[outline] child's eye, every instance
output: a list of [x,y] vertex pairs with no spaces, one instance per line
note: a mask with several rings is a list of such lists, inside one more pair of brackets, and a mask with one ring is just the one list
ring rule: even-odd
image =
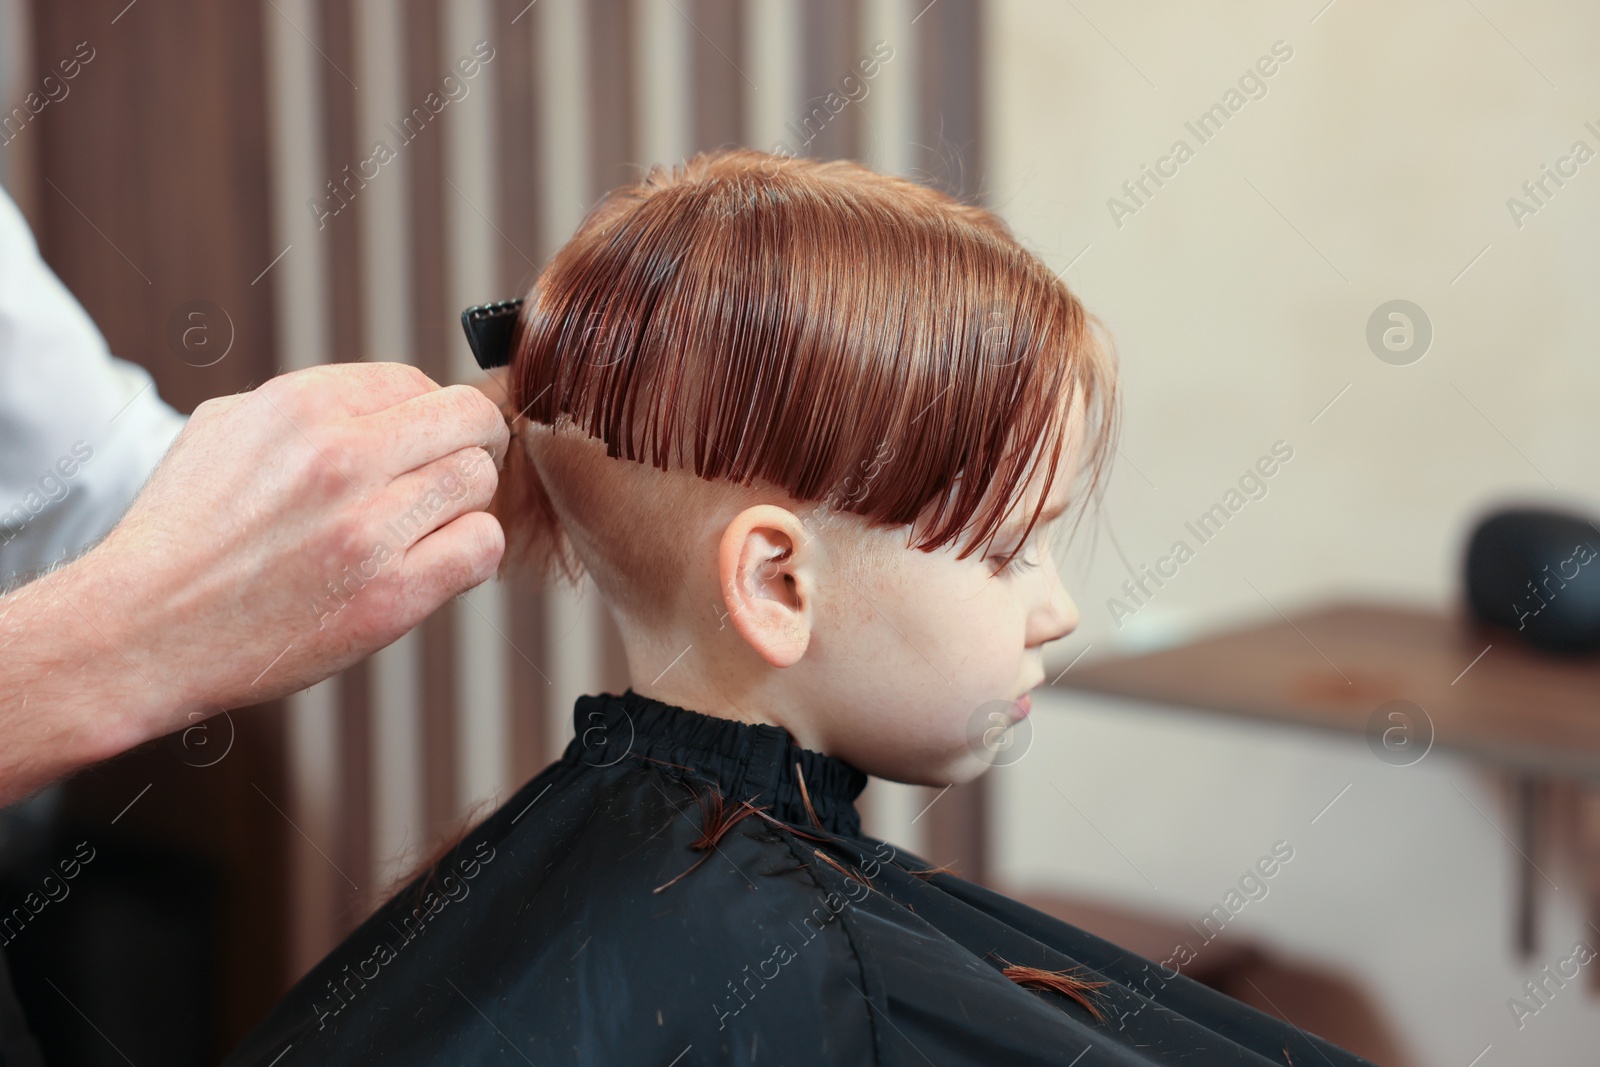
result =
[[[1038,566],[1038,561],[1029,558],[1031,548],[1031,544],[1027,549],[1020,551],[1007,563],[998,568],[997,573],[1016,574]],[[993,559],[1004,559],[1004,555],[993,557]]]

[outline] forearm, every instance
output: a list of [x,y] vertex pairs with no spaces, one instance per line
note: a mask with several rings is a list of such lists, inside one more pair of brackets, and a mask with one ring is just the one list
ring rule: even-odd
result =
[[92,552],[0,598],[0,806],[7,805],[80,768],[119,753],[163,732],[178,710],[169,680],[156,675],[125,631],[134,606],[128,583],[107,572],[100,556]]

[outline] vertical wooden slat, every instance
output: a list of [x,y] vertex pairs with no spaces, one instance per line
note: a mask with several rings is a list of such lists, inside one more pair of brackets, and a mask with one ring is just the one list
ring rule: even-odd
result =
[[[404,147],[410,163],[410,192],[413,330],[416,338],[415,364],[437,382],[449,380],[447,355],[451,338],[446,334],[447,316],[443,267],[445,254],[443,211],[443,138],[437,124],[448,120],[448,106]],[[440,84],[444,69],[439,40],[439,0],[406,0],[404,78],[407,106],[424,106],[429,94],[442,95]]]
[[981,140],[980,64],[982,44],[982,20],[979,0],[942,0],[925,8],[915,21],[920,115],[918,177],[958,196],[976,197],[983,188],[982,177],[983,146]]
[[[543,171],[543,129],[535,91],[540,82],[534,36],[539,21],[526,12],[526,0],[496,0],[494,25],[506,28],[495,37],[496,57],[493,65],[499,103],[496,170],[499,176],[500,221],[504,239],[499,246],[501,290],[484,298],[520,296],[528,291],[541,265],[538,250],[545,246],[539,209]],[[509,739],[512,781],[515,786],[533,776],[553,758],[547,739],[553,732],[549,721],[555,710],[549,698],[549,680],[540,670],[546,648],[545,593],[512,576],[508,583],[507,637],[514,649],[509,661]]]
[[638,154],[636,103],[635,22],[633,0],[587,0],[585,9],[588,19],[588,87],[592,133],[590,137],[590,174],[592,199],[632,177]]
[[[436,126],[450,117],[446,109],[405,147],[410,167],[411,293],[416,365],[437,382],[451,381],[449,364],[451,313],[447,305],[444,266],[446,252],[442,202],[444,194],[443,133]],[[422,652],[422,719],[424,766],[423,798],[426,826],[418,829],[423,842],[452,829],[456,816],[457,782],[455,645],[458,605],[449,600],[419,627]],[[430,94],[442,94],[441,82],[445,69],[439,42],[440,10],[438,0],[406,0],[405,96],[411,106],[423,105]]]
[[[316,192],[325,171],[320,133],[323,113],[321,70],[326,62],[303,32],[317,34],[321,29],[308,0],[277,0],[260,11],[263,46],[268,68],[268,112],[272,119],[268,145],[274,256],[299,245],[255,282],[273,295],[278,336],[276,371],[285,372],[326,363],[330,351],[326,245],[305,200]],[[329,858],[342,859],[341,814],[343,743],[342,676],[336,676],[287,698],[289,793],[283,806],[298,832],[291,836],[287,878],[290,887],[289,980],[303,976],[338,940],[337,918],[351,891],[347,877]]]
[[[326,53],[326,62],[318,66],[325,112],[321,131],[326,172],[323,181],[331,181],[345,162],[359,157],[356,119],[355,86],[348,80],[349,72],[356,71],[352,0],[326,0],[321,6],[321,51]],[[327,248],[330,307],[349,310],[361,306],[361,262],[356,212],[338,209],[341,202],[326,184],[308,192],[337,213],[325,218],[325,228],[319,232]],[[340,313],[330,316],[331,359],[337,361],[358,359],[364,348],[362,316],[356,314]]]
[[539,250],[544,246],[538,195],[543,159],[541,113],[536,100],[538,54],[533,42],[537,20],[524,12],[527,0],[496,0],[494,26],[505,28],[492,38],[496,53],[492,74],[495,80],[498,108],[495,169],[499,179],[500,223],[503,239],[497,246],[502,296],[521,296],[527,291],[540,269]]
[[[486,301],[498,286],[499,207],[494,148],[498,102],[492,70],[497,54],[473,68],[474,50],[496,37],[490,0],[444,0],[440,28],[441,53],[449,73],[446,94],[457,94],[444,117],[445,165],[444,215],[447,241],[448,351],[452,382],[473,382],[482,375],[453,317],[461,308]],[[454,643],[456,659],[456,795],[453,799],[457,817],[480,814],[508,795],[511,786],[506,699],[512,649],[505,638],[506,584],[496,578],[465,592],[457,603]]]
[[[6,108],[13,108],[35,82],[30,49],[33,38],[33,31],[29,0],[0,0],[0,99]],[[10,197],[37,233],[40,221],[39,188],[41,184],[37,159],[37,139],[17,137],[0,146],[0,179]]]
[[[802,21],[804,53],[802,68],[802,105],[792,135],[797,139],[787,142],[798,154],[823,159],[862,157],[861,132],[863,125],[860,107],[848,102],[850,93],[860,94],[861,79],[857,68],[863,18],[862,0],[812,0]],[[848,87],[843,80],[852,78]]]
[[866,0],[858,49],[859,57],[880,56],[876,50],[880,42],[892,50],[869,83],[867,94],[862,102],[861,159],[882,172],[911,177],[919,106],[916,93],[919,56],[915,45],[917,25],[912,21],[925,6],[927,0]]
[[[373,864],[371,844],[373,757],[371,745],[371,663],[363,659],[339,675],[340,813],[336,863],[360,888],[342,881],[338,886],[343,902],[338,913],[338,931],[346,933],[362,918],[363,906],[357,894],[367,889]],[[321,132],[326,183],[346,161],[360,158],[357,148],[355,86],[348,80],[355,68],[354,19],[351,0],[329,0],[320,7],[320,48],[327,58],[318,67],[324,111]],[[325,220],[319,236],[326,250],[328,306],[345,311],[329,316],[330,358],[335,361],[357,360],[365,348],[362,317],[352,312],[360,306],[362,287],[360,244],[356,212],[341,209]],[[325,184],[309,192],[331,212],[342,203]]]
[[755,85],[748,73],[744,53],[744,12],[741,0],[696,0],[693,4],[680,5],[693,23],[692,52],[692,76],[694,80],[694,114],[691,128],[695,151],[741,143],[745,130],[746,94]]
[[[359,315],[364,323],[362,360],[414,362],[417,343],[413,314],[411,175],[414,155],[410,142],[427,131],[428,113],[413,115],[405,73],[406,23],[402,0],[357,0],[353,9],[356,64],[350,79],[361,88],[355,94],[357,142],[362,148],[361,159],[371,158],[374,144],[388,145],[396,155],[359,188],[352,208],[360,238],[360,300],[356,306],[336,309],[336,314]],[[368,741],[371,747],[370,842],[371,864],[357,916],[369,912],[412,863],[409,854],[426,846],[423,806],[422,667],[423,631],[418,627],[367,659]],[[330,161],[328,169],[349,174],[338,161]]]
[[635,149],[642,165],[673,164],[685,158],[690,140],[691,38],[695,35],[676,0],[637,0],[634,8],[635,76],[634,85],[637,134]]

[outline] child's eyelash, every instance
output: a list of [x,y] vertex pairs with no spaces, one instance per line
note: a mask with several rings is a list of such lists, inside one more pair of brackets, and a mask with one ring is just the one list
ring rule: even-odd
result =
[[1020,550],[1010,561],[999,568],[997,573],[1018,573],[1038,566],[1038,562],[1026,559]]

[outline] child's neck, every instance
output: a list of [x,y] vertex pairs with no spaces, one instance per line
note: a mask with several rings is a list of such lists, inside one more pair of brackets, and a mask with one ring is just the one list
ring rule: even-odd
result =
[[799,747],[827,753],[804,705],[795,699],[790,687],[738,681],[726,677],[712,678],[693,668],[685,670],[681,661],[651,680],[630,674],[631,688],[640,695],[707,715],[745,723],[777,725],[786,730]]

